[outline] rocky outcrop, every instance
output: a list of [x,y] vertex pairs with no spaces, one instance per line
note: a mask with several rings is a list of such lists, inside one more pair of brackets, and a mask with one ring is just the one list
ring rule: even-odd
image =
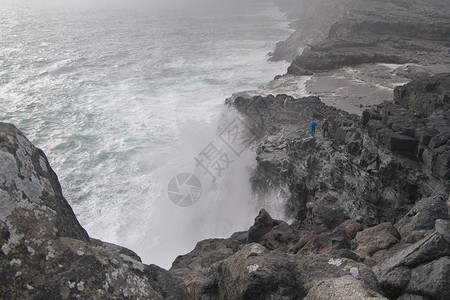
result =
[[[308,254],[294,253],[291,249],[301,234],[293,227],[281,221],[272,219],[263,209],[255,220],[255,224],[246,232],[236,233],[228,239],[215,239],[200,242],[192,252],[176,259],[170,271],[173,275],[183,278],[193,299],[300,299],[308,295],[311,289],[322,283],[326,279],[339,279],[352,282],[352,285],[358,286],[358,292],[353,291],[353,286],[340,287],[348,293],[372,295],[381,298],[378,281],[369,267],[354,260],[333,254]],[[266,242],[275,236],[281,242],[277,244]],[[255,237],[255,228],[258,233],[257,242],[252,241]]]
[[70,206],[64,198],[56,175],[51,168],[44,153],[35,147],[11,124],[0,123],[0,271],[0,299],[7,299],[181,299],[187,298],[184,283],[166,271],[154,265],[144,265],[135,253],[125,248],[90,238],[78,222]]
[[[1,269],[0,292],[1,298],[23,298],[200,299],[312,299],[345,295],[346,299],[372,298],[423,297],[434,299],[448,299],[449,248],[448,180],[427,167],[418,154],[421,140],[429,139],[427,146],[441,133],[443,122],[427,123],[427,119],[435,120],[445,106],[440,105],[430,114],[410,114],[409,108],[390,103],[369,110],[361,118],[322,104],[318,97],[297,99],[284,95],[275,96],[246,98],[242,96],[227,100],[246,117],[257,152],[258,165],[252,180],[255,192],[263,193],[270,188],[280,189],[288,199],[286,210],[295,221],[291,224],[272,218],[265,210],[261,211],[248,231],[235,233],[229,239],[212,239],[199,242],[193,251],[176,259],[169,272],[154,265],[144,265],[135,253],[125,248],[90,238],[78,222],[62,194],[60,185],[43,152],[36,148],[12,125],[0,123],[0,187],[2,212],[0,216]],[[326,118],[331,126],[326,138],[319,132],[313,137],[307,130],[308,120]],[[428,124],[430,137],[415,138],[408,121],[412,124]],[[403,146],[403,135],[415,139],[417,143],[413,150]],[[380,132],[387,136],[391,130],[396,134],[396,142],[385,143]],[[403,121],[398,124],[390,119],[399,114]]]
[[[247,124],[253,124],[257,137],[253,139],[257,150],[257,167],[253,176],[253,187],[256,193],[265,194],[271,189],[278,189],[287,199],[286,212],[297,221],[281,232],[286,234],[285,242],[274,247],[272,242],[268,244],[269,228],[259,231],[258,238],[253,240],[272,252],[306,256],[329,255],[335,258],[346,258],[372,267],[381,285],[381,294],[391,299],[423,296],[432,299],[445,299],[448,294],[447,286],[443,283],[448,276],[447,262],[449,255],[448,231],[449,209],[449,182],[447,177],[448,167],[446,161],[440,164],[444,171],[437,172],[426,160],[424,153],[438,148],[441,152],[434,158],[448,156],[446,133],[448,129],[448,74],[418,78],[411,83],[396,89],[394,100],[369,109],[359,118],[323,104],[317,97],[295,99],[287,95],[246,97],[241,94],[227,101],[247,118]],[[354,279],[337,276],[322,282],[316,282],[308,292],[312,298],[319,293],[334,293],[330,286],[336,289],[343,283]],[[329,135],[325,137],[318,131],[313,137],[306,128],[311,121],[327,119],[330,125]],[[281,225],[264,216],[267,227]],[[424,271],[429,271],[432,277],[426,277]],[[265,228],[261,225],[254,224],[254,228]],[[371,292],[364,297],[370,297]]]
[[449,4],[437,0],[417,1],[406,1],[400,0],[378,1],[344,0],[335,1],[329,0],[304,0],[300,1],[282,0],[280,6],[290,12],[290,16],[298,20],[292,24],[296,30],[287,40],[278,44],[273,54],[273,59],[285,59],[293,62],[288,70],[288,74],[301,75],[308,75],[314,72],[328,70],[345,66],[366,63],[390,63],[449,64],[448,53],[448,45],[450,34],[450,26],[445,12],[449,10]]

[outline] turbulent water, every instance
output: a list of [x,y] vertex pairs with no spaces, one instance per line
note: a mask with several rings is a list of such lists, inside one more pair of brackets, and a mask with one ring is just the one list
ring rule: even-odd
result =
[[[225,237],[235,231],[247,229],[261,205],[252,198],[248,182],[254,156],[249,150],[234,154],[220,138],[217,130],[219,118],[226,125],[234,122],[236,116],[230,113],[223,117],[223,102],[234,92],[256,88],[286,70],[286,63],[267,62],[267,55],[288,33],[286,18],[268,1],[161,1],[121,2],[117,0],[98,2],[94,5],[80,1],[58,4],[42,1],[37,5],[30,0],[3,0],[0,9],[0,120],[13,123],[26,134],[33,143],[45,151],[61,182],[64,194],[90,236],[125,246],[137,252],[146,263],[153,263],[168,268],[175,257],[191,250],[199,240],[210,237]],[[201,182],[202,193],[195,205],[180,208],[169,199],[167,191],[170,180],[179,173],[194,173]],[[213,146],[229,161],[215,180],[194,160]],[[276,211],[277,199],[268,199],[266,205]]]

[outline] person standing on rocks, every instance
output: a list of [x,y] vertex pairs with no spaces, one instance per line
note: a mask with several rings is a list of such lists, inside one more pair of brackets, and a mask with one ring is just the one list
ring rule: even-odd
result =
[[309,126],[310,129],[311,127],[311,133],[313,137],[315,134],[317,124],[313,121],[312,122]]
[[327,121],[328,120],[324,120],[323,124],[322,125],[322,130],[324,139],[327,134],[328,137],[328,129],[329,125]]

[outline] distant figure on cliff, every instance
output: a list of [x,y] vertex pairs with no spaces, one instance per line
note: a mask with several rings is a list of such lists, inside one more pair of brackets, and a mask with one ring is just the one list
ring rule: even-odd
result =
[[312,122],[309,126],[310,129],[311,127],[311,133],[314,137],[315,133],[317,124],[313,121]]
[[323,136],[324,138],[326,134],[328,137],[328,131],[329,125],[327,121],[328,120],[324,120],[323,124],[322,125]]

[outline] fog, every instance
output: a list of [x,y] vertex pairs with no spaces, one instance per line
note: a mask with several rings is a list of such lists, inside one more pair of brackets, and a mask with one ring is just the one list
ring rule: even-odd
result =
[[62,0],[58,1],[52,0],[6,0],[6,7],[16,6],[35,9],[38,10],[61,9],[87,10],[110,9],[141,9],[164,8],[193,8],[197,9],[226,6],[234,5],[237,9],[240,3],[245,2],[269,2],[272,0],[229,0],[225,1],[221,0],[98,0],[94,1],[90,0]]

